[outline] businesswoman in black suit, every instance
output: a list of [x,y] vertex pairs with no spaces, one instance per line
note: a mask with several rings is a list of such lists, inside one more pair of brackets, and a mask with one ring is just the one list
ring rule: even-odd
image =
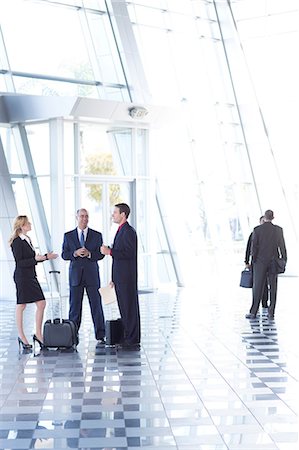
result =
[[46,304],[44,295],[37,279],[35,268],[38,262],[57,258],[58,255],[52,252],[42,255],[36,254],[30,238],[27,234],[32,228],[27,216],[22,215],[17,217],[14,222],[12,235],[9,241],[12,250],[16,265],[14,273],[14,279],[16,286],[17,303],[16,310],[16,322],[18,333],[18,344],[26,350],[32,348],[27,339],[24,333],[23,324],[23,313],[28,303],[35,303],[37,308],[35,317],[36,331],[32,339],[37,341],[42,348],[43,343],[42,330],[43,315]]

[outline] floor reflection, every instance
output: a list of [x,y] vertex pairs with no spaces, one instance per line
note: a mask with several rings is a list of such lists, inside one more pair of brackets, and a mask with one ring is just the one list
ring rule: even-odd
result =
[[[206,280],[198,289],[184,289],[142,294],[140,300],[142,323],[142,344],[140,352],[98,347],[92,335],[91,319],[86,304],[78,351],[56,351],[18,352],[14,319],[14,303],[9,301],[1,303],[6,312],[0,320],[1,381],[0,448],[99,449],[111,449],[210,450],[298,450],[298,356],[295,319],[298,306],[290,292],[296,292],[298,279],[281,278],[275,321],[269,321],[263,312],[255,320],[249,321],[244,318],[250,303],[250,292],[237,287],[237,282],[229,285],[226,278],[223,282],[219,279],[220,289],[214,284],[211,290]],[[26,328],[29,336],[33,324],[29,318]],[[283,297],[288,298],[288,311],[283,304]]]

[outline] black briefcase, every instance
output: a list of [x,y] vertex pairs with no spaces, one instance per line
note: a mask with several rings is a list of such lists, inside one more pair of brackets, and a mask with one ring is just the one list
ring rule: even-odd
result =
[[251,269],[245,269],[241,272],[240,287],[247,288],[252,288],[253,286],[253,274]]
[[45,347],[50,348],[75,348],[78,343],[78,335],[77,328],[76,324],[72,321],[67,319],[56,318],[53,320],[48,320],[44,323],[43,336],[43,343]]
[[124,331],[122,321],[119,317],[119,319],[113,320],[106,320],[105,333],[106,331],[106,345],[110,346],[122,343],[124,336]]
[[[44,323],[43,334],[43,341],[44,347],[49,348],[73,348],[75,349],[79,342],[78,335],[77,325],[72,321],[68,319],[62,319],[62,305],[60,291],[60,284],[59,280],[60,272],[58,271],[50,271],[51,305],[51,312],[52,318],[48,320]],[[58,277],[59,305],[59,318],[54,318],[53,305],[53,300],[52,277],[56,273]]]

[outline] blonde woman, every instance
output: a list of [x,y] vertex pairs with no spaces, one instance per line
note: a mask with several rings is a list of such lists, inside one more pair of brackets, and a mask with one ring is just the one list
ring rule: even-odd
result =
[[16,310],[16,322],[18,333],[18,338],[19,348],[21,347],[25,350],[29,350],[33,347],[28,341],[24,333],[23,324],[23,313],[28,303],[35,303],[36,307],[35,324],[36,330],[33,336],[33,340],[38,342],[41,348],[43,347],[42,326],[44,311],[46,304],[44,295],[37,278],[35,267],[38,262],[42,262],[46,260],[56,259],[58,255],[52,252],[42,255],[36,254],[30,238],[27,234],[31,229],[31,224],[26,215],[21,215],[15,218],[13,228],[13,232],[9,242],[12,250],[16,265],[14,273],[14,279],[16,286],[17,303]]

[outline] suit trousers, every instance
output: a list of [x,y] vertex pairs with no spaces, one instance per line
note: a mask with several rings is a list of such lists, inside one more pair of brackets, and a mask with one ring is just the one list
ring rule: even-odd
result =
[[256,261],[253,265],[253,290],[252,288],[253,297],[252,304],[250,310],[250,314],[256,315],[259,307],[260,301],[263,296],[264,291],[268,276],[269,287],[270,291],[270,304],[268,310],[268,315],[274,315],[276,303],[277,291],[277,275],[271,274],[268,273],[269,263],[264,263],[260,261]]
[[140,315],[139,308],[138,295],[137,291],[134,286],[131,286],[127,283],[115,283],[115,287],[120,314],[122,319],[124,330],[124,335],[125,343],[130,344],[136,344],[140,343]]
[[97,340],[101,339],[105,337],[105,328],[104,317],[101,299],[97,286],[88,286],[82,283],[78,286],[70,286],[70,302],[69,319],[74,321],[77,325],[79,331],[81,323],[82,315],[82,305],[84,293],[84,289],[86,289],[87,296],[88,296],[92,319],[94,326],[95,336]]
[[263,292],[262,299],[262,306],[263,308],[267,308],[268,306],[268,298],[269,294],[268,283],[268,276],[266,276],[266,278]]
[[[268,290],[268,276],[266,275],[264,287],[262,296],[261,298],[262,302],[262,306],[263,308],[267,308],[268,306],[269,288]],[[252,270],[254,273],[253,267]]]

